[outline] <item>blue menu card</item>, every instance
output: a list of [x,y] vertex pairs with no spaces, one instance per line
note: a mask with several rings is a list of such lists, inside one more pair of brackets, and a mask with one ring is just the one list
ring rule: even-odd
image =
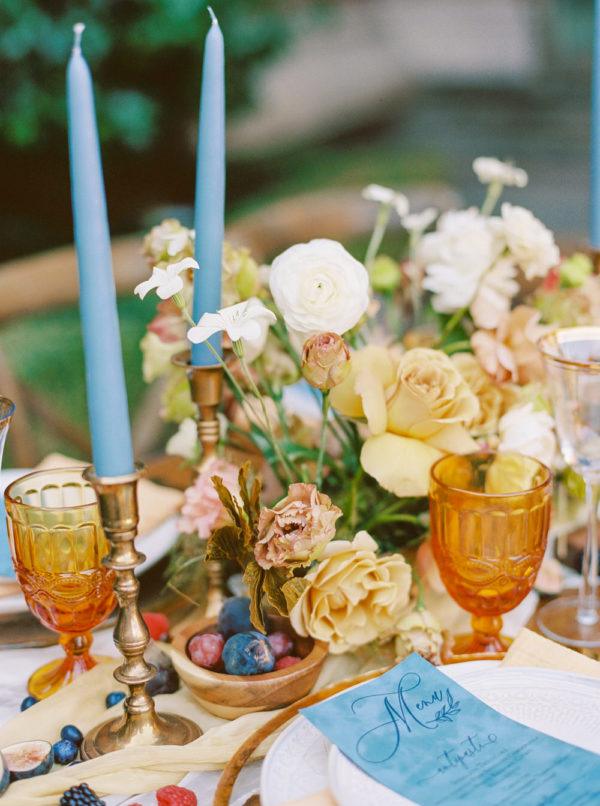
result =
[[600,804],[600,755],[586,751],[519,724],[495,711],[415,653],[383,676],[302,711],[303,715],[325,735],[353,762],[381,784],[423,806],[467,806],[471,804],[481,806],[588,806]]

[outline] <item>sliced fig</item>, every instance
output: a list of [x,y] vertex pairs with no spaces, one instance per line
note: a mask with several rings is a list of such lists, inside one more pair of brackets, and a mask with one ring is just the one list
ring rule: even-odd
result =
[[45,774],[50,770],[53,764],[53,751],[52,746],[49,742],[42,740],[34,740],[17,743],[1,749],[1,753],[10,773],[10,780],[19,780]]

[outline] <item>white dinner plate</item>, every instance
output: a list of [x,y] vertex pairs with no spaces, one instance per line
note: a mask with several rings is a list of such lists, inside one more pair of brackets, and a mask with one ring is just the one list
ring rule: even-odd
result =
[[[600,754],[600,680],[551,670],[532,668],[498,668],[497,662],[484,662],[439,667],[442,671],[501,713],[521,723],[573,744]],[[300,716],[282,732],[267,755],[262,769],[261,784],[261,803],[265,806],[281,806],[288,801],[310,796],[328,787],[340,806],[407,806],[410,802],[375,781],[346,758],[307,720]]]
[[[146,555],[145,561],[136,569],[136,575],[142,574],[158,562],[168,552],[175,542],[178,536],[177,523],[177,516],[173,515],[150,532],[139,536],[138,549]],[[20,592],[14,595],[0,596],[0,615],[24,612],[28,609],[23,596]],[[25,469],[11,469],[0,471],[0,497],[3,502],[3,494],[6,487],[15,480],[32,471]],[[0,527],[0,568],[10,561],[10,555],[4,523],[5,514],[3,507],[0,513],[2,520]],[[14,571],[9,578],[14,580]]]

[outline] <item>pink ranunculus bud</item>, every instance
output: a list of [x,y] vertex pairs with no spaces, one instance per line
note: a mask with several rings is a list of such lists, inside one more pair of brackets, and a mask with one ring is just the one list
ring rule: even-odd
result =
[[325,393],[342,382],[347,376],[350,370],[350,353],[346,344],[341,336],[332,332],[323,332],[310,337],[304,344],[302,355],[302,373],[305,379],[314,387]]

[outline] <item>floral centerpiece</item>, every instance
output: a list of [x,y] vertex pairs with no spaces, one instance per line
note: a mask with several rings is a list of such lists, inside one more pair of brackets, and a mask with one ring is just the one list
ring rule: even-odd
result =
[[[161,302],[142,342],[145,380],[166,376],[162,417],[179,425],[166,450],[196,464],[200,455],[186,375],[169,360],[189,342],[205,342],[216,331],[224,332],[223,368],[228,382],[222,417],[222,455],[203,469],[186,493],[179,527],[199,548],[207,540],[206,558],[239,562],[251,597],[253,625],[263,629],[263,601],[290,618],[296,632],[327,641],[332,652],[344,652],[372,642],[394,638],[399,657],[415,648],[436,659],[440,644],[440,624],[423,606],[422,581],[407,559],[426,537],[428,476],[431,465],[446,453],[464,454],[487,448],[522,452],[553,466],[558,451],[536,341],[550,323],[594,318],[600,305],[600,284],[587,257],[578,255],[562,260],[552,234],[528,209],[499,201],[504,186],[523,187],[528,179],[523,170],[491,158],[478,158],[473,168],[487,191],[481,209],[409,211],[408,199],[396,191],[372,184],[362,192],[368,202],[378,205],[376,224],[363,263],[338,243],[324,238],[290,247],[266,266],[259,266],[247,250],[224,245],[222,309],[193,322],[188,311],[192,286],[194,233],[171,219],[154,228],[143,243],[153,274],[135,290],[142,297],[154,290]],[[397,215],[408,234],[408,254],[399,259],[379,252],[391,215]],[[244,450],[255,461],[239,469],[227,458],[230,447]],[[260,479],[269,471],[276,481],[266,493]]]

